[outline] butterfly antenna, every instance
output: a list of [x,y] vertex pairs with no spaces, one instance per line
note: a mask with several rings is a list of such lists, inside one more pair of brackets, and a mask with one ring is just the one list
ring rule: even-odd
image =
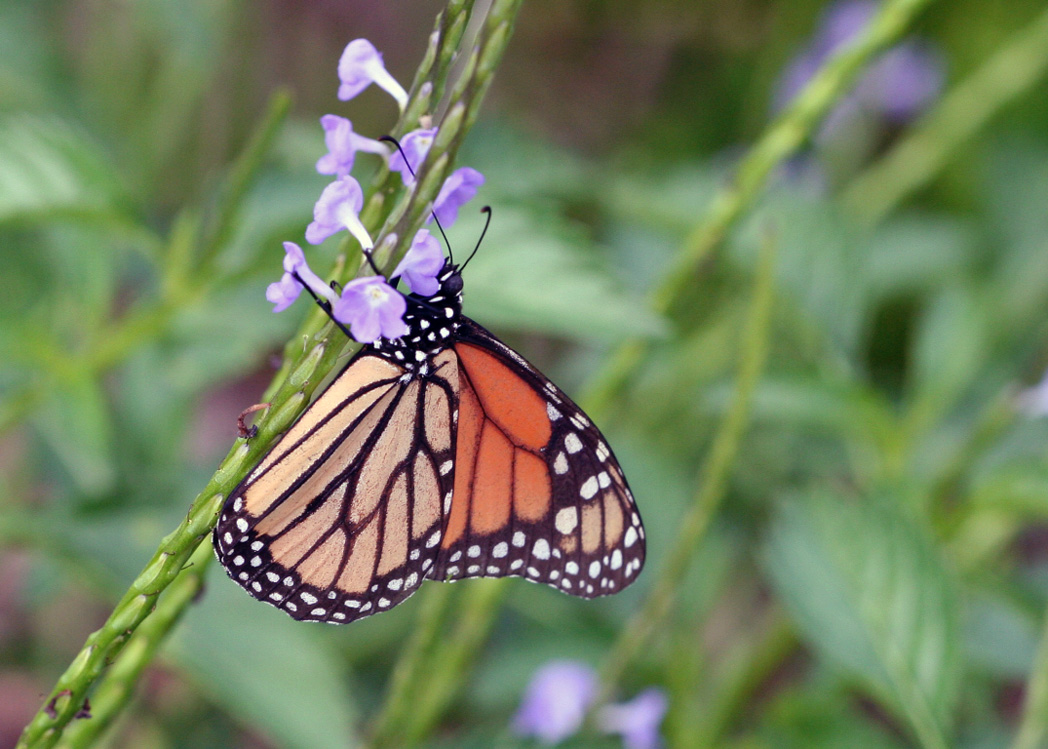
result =
[[484,238],[492,220],[492,208],[489,206],[484,206],[480,211],[486,214],[486,221],[480,236],[477,241],[475,248],[463,264],[460,270],[464,270],[467,265],[477,252]]
[[[379,138],[380,141],[384,141],[393,144],[401,155],[408,170],[413,178],[416,178],[416,174],[409,161],[399,141],[392,136],[384,135]],[[441,235],[448,250],[449,259],[454,263],[452,250],[448,239],[439,219],[434,211],[431,210],[431,215],[438,228]]]
[[292,275],[303,287],[308,292],[315,302],[325,313],[331,320],[348,338],[352,339],[352,335],[345,325],[335,318],[334,318],[331,306],[329,302],[318,297],[299,275],[296,271],[292,271]]

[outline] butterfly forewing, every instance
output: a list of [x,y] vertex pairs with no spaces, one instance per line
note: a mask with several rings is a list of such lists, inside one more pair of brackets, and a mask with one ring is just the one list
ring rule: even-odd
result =
[[228,498],[215,533],[217,554],[231,576],[255,597],[277,606],[296,618],[344,623],[392,607],[413,593],[436,560],[452,478],[446,466],[452,459],[457,361],[449,353],[443,357],[437,374],[425,379],[406,378],[404,368],[366,352],[357,356]]
[[576,596],[591,597],[615,593],[633,581],[644,562],[644,530],[622,471],[599,431],[566,395],[515,352],[477,324],[464,317],[454,349],[459,362],[458,425],[454,493],[437,563],[430,576],[436,579],[514,575],[551,585]]

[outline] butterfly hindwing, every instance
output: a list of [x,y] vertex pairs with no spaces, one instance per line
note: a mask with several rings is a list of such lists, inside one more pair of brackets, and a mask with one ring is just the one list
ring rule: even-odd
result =
[[414,592],[436,561],[444,520],[444,507],[452,490],[448,464],[454,453],[453,428],[457,363],[451,354],[437,356],[439,372],[428,378],[404,378],[404,368],[365,350],[354,359],[289,430],[249,476],[227,498],[215,534],[216,552],[231,577],[255,597],[279,607],[295,618],[343,623],[391,608]]
[[645,559],[644,531],[624,475],[600,432],[568,397],[514,351],[469,318],[463,318],[452,348],[458,361],[459,387],[454,492],[438,560],[429,577],[440,580],[480,577],[521,576],[581,597],[594,597],[617,592],[635,579]]

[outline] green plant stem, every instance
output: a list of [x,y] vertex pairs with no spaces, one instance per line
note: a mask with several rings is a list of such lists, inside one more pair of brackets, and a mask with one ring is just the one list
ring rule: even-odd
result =
[[769,236],[762,246],[756,274],[752,304],[741,340],[740,359],[734,398],[715,435],[712,446],[698,477],[698,489],[665,564],[643,604],[630,619],[611,651],[601,672],[601,693],[593,708],[608,700],[630,664],[649,642],[671,611],[674,598],[693,558],[726,492],[728,479],[748,421],[752,396],[760,377],[766,358],[771,326],[771,312],[773,304],[775,241]]
[[[740,162],[732,183],[717,194],[701,220],[686,238],[669,271],[653,293],[652,304],[655,311],[664,314],[670,311],[713,251],[755,203],[773,171],[808,140],[825,115],[851,86],[862,69],[880,52],[895,42],[906,32],[915,16],[931,0],[887,0],[859,38],[831,58],[775,120]],[[584,398],[592,415],[599,416],[609,411],[622,389],[643,360],[649,344],[643,339],[633,338],[622,343],[587,389]]]
[[290,93],[285,90],[279,90],[270,99],[266,112],[263,116],[259,127],[255,128],[246,146],[230,171],[216,201],[213,219],[200,242],[201,253],[197,265],[203,275],[209,275],[221,250],[227,246],[238,223],[242,205],[250,187],[254,182],[291,108],[292,101]]
[[[187,560],[213,529],[225,497],[308,404],[310,395],[336,364],[345,338],[332,324],[318,325],[316,311],[303,323],[302,330],[307,336],[305,347],[297,334],[288,349],[296,355],[278,374],[279,382],[265,416],[258,422],[259,432],[250,442],[238,440],[190,509],[185,521],[163,541],[153,558],[124,595],[102,628],[92,634],[22,735],[18,747],[51,747],[57,742],[108,664],[115,660],[130,637],[147,618],[160,594],[175,580]],[[456,101],[441,126],[439,134],[419,172],[415,189],[391,209],[385,225],[398,233],[398,242],[388,262],[394,264],[406,249],[448,171],[458,147],[476,115],[508,38],[520,0],[497,1],[452,96]],[[428,107],[432,86],[419,85],[408,105],[399,127],[406,126],[410,112],[420,111],[419,99]],[[139,649],[137,664],[142,668],[153,655],[149,649]],[[465,13],[473,3],[452,0],[449,7]],[[234,219],[239,210],[229,205],[218,214]],[[173,605],[172,616],[189,605],[189,600]],[[270,141],[262,136],[251,142],[260,148]],[[243,163],[257,165],[262,160],[246,157]],[[432,57],[450,63],[453,54]],[[442,37],[435,33],[430,44],[439,45]],[[243,190],[231,189],[231,194],[243,196]],[[371,215],[374,222],[381,216],[381,212]],[[243,174],[232,181],[239,184]]]
[[753,695],[782,662],[785,657],[796,650],[798,639],[790,620],[781,609],[775,607],[769,613],[769,620],[763,624],[755,639],[738,643],[725,657],[722,667],[712,680],[712,686],[706,692],[711,698],[700,707],[690,706],[699,713],[699,719],[693,724],[686,723],[684,729],[677,737],[675,745],[693,747],[718,746],[722,736],[749,703]]
[[430,677],[424,688],[416,690],[417,699],[400,734],[404,740],[388,746],[415,746],[430,732],[465,681],[465,671],[478,654],[492,627],[498,610],[507,590],[507,579],[477,581],[473,584],[446,644],[439,649],[428,670]]
[[386,746],[414,708],[413,701],[414,694],[413,687],[421,678],[424,665],[434,652],[453,590],[450,585],[427,585],[412,636],[402,651],[392,673],[386,699],[381,710],[374,721],[371,740],[373,746]]
[[108,664],[114,660],[140,623],[149,616],[160,594],[178,575],[193,552],[208,533],[221,506],[222,496],[210,494],[197,499],[190,513],[178,528],[164,540],[151,561],[135,580],[101,628],[89,636],[84,647],[62,675],[46,700],[45,705],[26,728],[19,742],[18,747],[51,747],[58,741],[64,729],[81,708],[87,695],[88,687],[94,683]]
[[1042,634],[1027,686],[1023,713],[1017,734],[1010,749],[1042,749],[1048,741],[1048,610],[1045,611]]
[[968,141],[1004,107],[1042,80],[1048,67],[1048,9],[1032,22],[1013,34],[988,60],[962,82],[953,87],[937,106],[876,164],[859,175],[842,193],[843,204],[867,224],[876,224],[903,200],[929,182]]
[[208,545],[202,543],[192,556],[185,570],[163,594],[152,613],[138,628],[99,682],[91,698],[91,719],[77,720],[67,729],[60,746],[74,748],[91,746],[108,728],[134,695],[135,686],[143,671],[155,657],[160,646],[192,602],[203,591],[205,574],[213,555]]

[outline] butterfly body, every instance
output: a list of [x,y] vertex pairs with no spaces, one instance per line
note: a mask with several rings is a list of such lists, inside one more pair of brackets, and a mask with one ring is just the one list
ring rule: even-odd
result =
[[512,349],[462,313],[462,280],[455,266],[447,264],[439,277],[440,288],[431,296],[408,295],[407,335],[365,346],[226,500],[214,534],[215,551],[231,578],[257,598],[277,606],[296,619],[343,623],[391,608],[412,594],[424,580],[452,581],[470,577],[520,576],[576,596],[595,597],[616,592],[634,581],[644,561],[644,530],[623,473],[600,432],[568,397]]

